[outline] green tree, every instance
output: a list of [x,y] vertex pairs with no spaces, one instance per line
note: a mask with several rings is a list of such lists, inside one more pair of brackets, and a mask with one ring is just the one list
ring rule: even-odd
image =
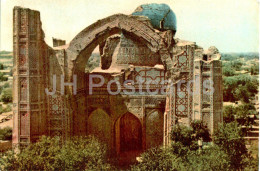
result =
[[224,106],[223,113],[223,119],[225,123],[229,123],[234,121],[235,119],[235,113],[236,115],[235,107],[234,107],[230,105],[228,106]]
[[225,101],[229,101],[234,102],[240,100],[244,101],[245,102],[249,102],[250,99],[253,98],[258,91],[258,81],[249,75],[240,75],[236,76],[226,77],[223,78],[224,84],[223,82],[224,87],[223,94],[223,100]]
[[229,101],[234,102],[236,99],[234,95],[234,93],[236,89],[238,80],[237,77],[224,77],[223,82],[224,80],[224,83],[223,98],[224,101]]
[[0,128],[0,140],[12,140],[12,128],[8,127],[3,127],[5,128]]
[[34,143],[23,149],[20,153],[16,155],[12,152],[8,152],[3,154],[0,158],[0,170],[107,170],[111,169],[110,165],[105,161],[106,155],[106,150],[95,138],[91,137],[76,137],[71,140],[67,140],[63,146],[60,140],[58,137],[52,138],[44,136],[38,142]]
[[5,75],[1,72],[0,73],[0,82],[3,81],[7,81],[8,79],[8,78],[3,76]]
[[245,141],[242,136],[242,132],[237,123],[235,122],[230,122],[232,123],[222,124],[220,125],[218,130],[215,132],[214,137],[214,143],[220,147],[229,157],[231,168],[236,170],[243,169],[244,167],[242,162],[244,158],[247,154],[247,150],[245,145]]
[[234,76],[235,74],[235,70],[229,65],[225,67],[223,67],[222,72],[224,76]]
[[193,135],[195,135],[195,139],[196,141],[200,139],[204,139],[202,140],[207,142],[211,141],[210,135],[206,125],[204,124],[202,120],[195,120],[191,122],[191,126],[193,130]]
[[247,103],[249,104],[244,104],[240,105],[235,108],[236,119],[240,125],[245,125],[249,126],[253,124],[254,122],[254,120],[250,119],[249,115],[256,115],[257,113],[255,108],[254,105]]
[[12,89],[11,88],[7,88],[3,90],[1,96],[1,100],[5,103],[6,103],[12,102]]
[[176,124],[173,128],[171,134],[171,140],[173,141],[171,145],[174,153],[178,155],[179,156],[185,156],[188,151],[192,150],[196,150],[199,148],[198,144],[198,140],[202,139],[204,141],[210,141],[210,136],[209,131],[206,127],[201,120],[195,120],[191,123],[191,127],[184,125],[180,124]]
[[235,98],[238,99],[239,99],[245,103],[249,103],[250,95],[250,94],[245,86],[239,85],[237,89],[235,91]]
[[244,64],[240,61],[237,60],[233,61],[231,63],[232,69],[233,67],[236,71],[240,71],[243,65]]
[[250,71],[251,75],[258,75],[259,73],[259,63],[257,64],[253,64],[255,65],[251,66]]
[[164,170],[162,171],[171,170],[175,171],[180,170],[186,170],[189,168],[188,167],[183,159],[177,156],[173,153],[171,148],[155,148],[151,149],[141,155],[143,161],[136,165],[133,165],[131,168],[132,171],[145,171],[150,170],[159,171]]
[[98,142],[95,138],[91,137],[92,138],[80,137],[75,137],[68,141],[66,142],[61,149],[59,157],[61,162],[62,160],[62,164],[66,170],[104,170],[111,169],[109,164],[107,162],[107,158],[106,147]]
[[187,159],[187,165],[189,166],[187,170],[192,170],[207,171],[211,170],[222,171],[230,170],[230,163],[229,156],[219,147],[215,145],[210,145],[209,147],[205,148],[201,151],[192,151],[188,154]]
[[171,134],[171,140],[175,142],[179,142],[185,146],[186,146],[190,147],[195,139],[195,137],[193,135],[194,132],[192,128],[181,124],[177,124],[177,125],[173,127]]
[[4,68],[4,66],[1,62],[0,64],[0,70],[3,70]]
[[4,82],[3,88],[10,88],[10,86],[8,82],[6,82],[5,84]]
[[252,81],[246,82],[245,86],[247,90],[250,94],[251,98],[253,96],[257,93],[258,93],[258,90],[259,84],[258,80],[254,79],[250,80]]

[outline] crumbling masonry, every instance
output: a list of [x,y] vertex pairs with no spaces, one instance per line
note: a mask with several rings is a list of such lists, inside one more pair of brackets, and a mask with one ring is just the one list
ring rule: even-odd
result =
[[[222,121],[222,76],[220,56],[218,50],[214,47],[204,50],[193,42],[185,41],[173,38],[177,29],[168,27],[166,18],[158,27],[150,17],[135,14],[146,8],[140,6],[133,15],[116,14],[100,20],[82,30],[68,45],[60,45],[66,43],[60,40],[55,40],[57,47],[49,47],[44,40],[44,33],[41,27],[40,12],[16,6],[13,11],[13,39],[14,59],[13,110],[14,117],[13,136],[13,145],[23,145],[38,140],[41,135],[59,136],[64,140],[74,136],[94,135],[106,143],[111,151],[117,154],[130,151],[142,151],[162,144],[167,145],[170,141],[169,135],[172,127],[178,123],[189,125],[194,119],[203,120],[212,134],[217,127],[218,123]],[[134,80],[129,84],[139,90],[132,94],[122,93],[115,95],[109,94],[106,89],[109,80],[118,80],[123,89],[131,91],[129,87],[123,85],[125,80]],[[100,66],[89,73],[85,73],[86,64],[93,51],[99,45],[101,60]],[[98,75],[104,76],[105,80],[103,85],[92,89],[93,93],[89,94],[91,74],[94,78],[92,83],[97,83],[101,80],[93,76]],[[206,93],[211,90],[203,85],[205,80],[210,80],[210,84],[214,89],[214,93]],[[166,94],[162,92],[151,95],[148,91],[155,91],[159,88],[165,88]],[[70,85],[60,86],[63,81],[67,83],[76,83],[76,88]],[[114,93],[119,87],[115,84],[110,85]],[[54,74],[57,79],[55,93],[54,89]],[[50,96],[46,91],[53,92]]]

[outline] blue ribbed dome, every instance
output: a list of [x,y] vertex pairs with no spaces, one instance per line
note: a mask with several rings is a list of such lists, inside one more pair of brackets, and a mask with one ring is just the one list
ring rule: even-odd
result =
[[175,13],[171,10],[169,6],[165,4],[159,4],[153,3],[151,4],[147,4],[139,6],[132,14],[132,15],[141,16],[147,16],[151,21],[151,23],[155,29],[161,30],[163,31],[168,30],[172,30],[176,31],[177,30],[176,21],[176,17]]

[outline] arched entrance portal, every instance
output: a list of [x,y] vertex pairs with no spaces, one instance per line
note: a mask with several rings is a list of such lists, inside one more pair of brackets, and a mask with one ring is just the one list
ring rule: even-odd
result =
[[[81,31],[70,43],[68,47],[65,52],[67,57],[65,62],[66,68],[64,65],[64,73],[66,73],[66,82],[76,82],[76,88],[73,88],[66,86],[66,92],[70,93],[72,101],[76,101],[86,94],[82,93],[87,89],[85,81],[85,67],[89,58],[94,50],[97,46],[102,44],[111,36],[117,34],[121,34],[122,32],[147,46],[153,54],[159,53],[164,68],[168,74],[172,73],[170,71],[174,65],[173,61],[169,52],[167,48],[170,44],[167,43],[167,39],[173,41],[173,37],[170,33],[171,36],[167,37],[168,34],[160,34],[149,24],[149,20],[147,18],[138,16],[129,16],[121,14],[116,14],[98,21]],[[78,108],[77,105],[72,105],[72,112],[71,114],[73,118],[72,131],[74,135],[81,131],[80,128],[83,123],[79,122],[82,117],[78,113],[85,113],[80,111],[81,108]],[[116,145],[118,153],[120,150],[120,145]],[[120,138],[117,138],[118,142],[120,142]],[[78,92],[74,92],[75,89]]]
[[138,118],[132,114],[128,112],[118,119],[115,126],[116,138],[116,146],[117,154],[128,153],[133,153],[137,154],[141,152],[142,150],[142,126]]

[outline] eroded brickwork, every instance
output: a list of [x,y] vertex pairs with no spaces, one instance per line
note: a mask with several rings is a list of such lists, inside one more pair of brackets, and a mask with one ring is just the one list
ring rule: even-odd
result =
[[41,135],[47,134],[47,98],[44,92],[44,88],[48,83],[48,69],[49,63],[48,63],[50,51],[49,47],[44,43],[44,34],[41,28],[40,13],[32,10],[15,7],[13,15],[14,21],[13,37],[14,43],[13,47],[14,49],[14,68],[13,72],[14,78],[14,86],[13,103],[14,119],[13,144],[24,144],[35,141]]
[[[170,144],[170,132],[173,126],[178,123],[189,125],[192,120],[201,119],[207,125],[212,134],[217,127],[217,123],[222,122],[222,81],[220,55],[217,49],[212,47],[205,51],[193,42],[184,41],[174,38],[176,30],[156,30],[152,25],[149,19],[141,16],[136,16],[117,14],[98,21],[83,30],[69,44],[52,48],[48,47],[44,41],[44,34],[42,30],[39,12],[24,8],[16,7],[14,11],[14,116],[13,144],[19,144],[32,142],[42,135],[61,136],[63,140],[76,135],[84,136],[90,134],[97,136],[107,144],[112,153],[124,153],[125,149],[142,151],[155,146]],[[102,63],[90,73],[85,73],[86,64],[93,51],[99,45]],[[108,93],[107,88],[110,80],[118,80],[121,92],[115,95]],[[104,84],[98,87],[94,87],[91,92],[90,78],[95,75],[104,76]],[[215,91],[211,94],[204,94],[210,89],[203,86],[205,80],[210,80]],[[112,83],[109,88],[115,93],[118,89],[118,85]],[[76,82],[76,87],[65,85],[65,88],[62,83],[72,83]],[[160,91],[154,95],[150,93],[162,88],[166,93]],[[131,84],[125,85],[125,80],[133,80]],[[94,78],[92,83],[99,83],[100,79]],[[133,87],[136,91],[135,93],[129,94]]]

